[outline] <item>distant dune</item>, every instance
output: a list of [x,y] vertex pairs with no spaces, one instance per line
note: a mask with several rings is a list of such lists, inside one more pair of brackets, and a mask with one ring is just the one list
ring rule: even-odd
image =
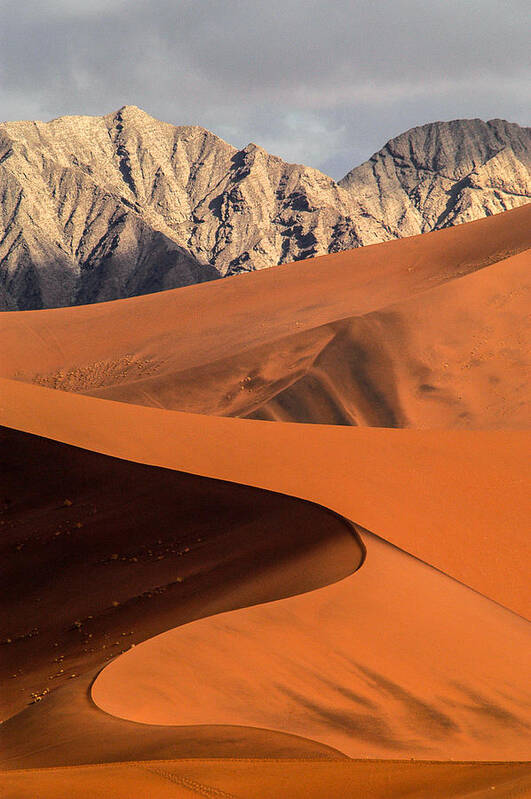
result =
[[421,428],[520,429],[529,425],[529,389],[524,376],[529,367],[526,342],[530,339],[527,312],[531,209],[531,205],[477,222],[430,234],[341,253],[213,283],[128,300],[69,309],[3,314],[0,320],[3,349],[0,373],[6,377],[122,401],[201,413],[319,423]]
[[[525,252],[411,298],[363,316],[347,319],[308,333],[311,364],[300,378],[249,413],[250,417],[276,420],[426,429],[527,429],[531,419],[531,401],[528,377],[531,365],[526,341],[531,341],[529,321],[529,252]],[[320,332],[323,345],[317,355],[310,348]]]

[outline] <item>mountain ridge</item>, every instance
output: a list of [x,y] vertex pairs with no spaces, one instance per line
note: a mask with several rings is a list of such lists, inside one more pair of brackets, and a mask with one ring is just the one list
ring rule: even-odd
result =
[[465,120],[431,123],[401,134],[338,182],[311,167],[287,163],[252,142],[240,151],[201,126],[175,126],[157,120],[135,106],[127,106],[103,117],[60,117],[50,122],[9,122],[0,124],[0,308],[9,310],[64,306],[110,300],[182,286],[454,225],[521,205],[531,199],[531,130],[502,120]]

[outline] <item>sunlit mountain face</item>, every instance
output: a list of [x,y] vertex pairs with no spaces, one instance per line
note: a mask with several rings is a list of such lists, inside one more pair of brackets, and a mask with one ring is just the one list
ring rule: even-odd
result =
[[527,203],[531,195],[531,130],[503,121],[459,120],[425,125],[403,133],[337,183],[315,169],[282,161],[254,143],[240,151],[201,127],[177,127],[158,121],[136,107],[127,106],[105,117],[63,117],[48,123],[21,122],[0,124],[0,187],[3,202],[0,223],[0,305],[6,310],[47,308],[105,301],[174,288],[420,233],[478,219]]

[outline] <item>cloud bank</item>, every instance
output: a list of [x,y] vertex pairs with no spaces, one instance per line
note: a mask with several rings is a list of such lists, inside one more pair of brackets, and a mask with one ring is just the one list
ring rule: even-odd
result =
[[423,122],[461,117],[502,118],[529,124],[530,93],[527,12],[527,0],[330,0],[269,0],[268,4],[250,0],[3,0],[0,40],[0,113],[3,119],[48,119],[64,114],[102,114],[131,103],[172,124],[201,124],[239,147],[253,140],[289,161],[305,162],[338,178],[400,132]]

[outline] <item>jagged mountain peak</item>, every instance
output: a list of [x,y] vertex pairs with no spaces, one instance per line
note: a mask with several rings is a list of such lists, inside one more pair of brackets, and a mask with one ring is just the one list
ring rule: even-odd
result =
[[143,118],[148,117],[151,119],[155,119],[150,114],[137,106],[133,104],[125,104],[120,108],[116,111],[111,113],[115,116],[127,117],[132,118]]
[[446,122],[435,122],[413,128],[390,140],[364,164],[351,170],[338,184],[357,198],[370,216],[384,221],[391,236],[412,235],[474,219],[514,207],[528,201],[531,195],[531,130],[503,120],[459,119]]
[[531,197],[530,130],[504,120],[458,120],[429,123],[394,137],[365,163],[351,171],[338,183],[317,170],[300,164],[289,164],[252,141],[240,151],[204,127],[164,123],[132,104],[102,116],[63,116],[49,122],[11,122],[0,124],[0,305],[5,308],[37,308],[107,300],[168,288],[368,244],[463,222],[523,204]]
[[[475,118],[433,122],[412,128],[389,140],[382,149],[374,154],[367,163],[373,163],[382,159],[386,154],[390,155],[398,162],[402,161],[404,168],[410,165],[418,168],[449,173],[450,177],[458,178],[469,172],[479,164],[484,163],[502,149],[509,146],[529,153],[531,130],[500,119],[485,121]],[[351,176],[365,165],[355,168],[340,181],[341,186],[351,182]]]

